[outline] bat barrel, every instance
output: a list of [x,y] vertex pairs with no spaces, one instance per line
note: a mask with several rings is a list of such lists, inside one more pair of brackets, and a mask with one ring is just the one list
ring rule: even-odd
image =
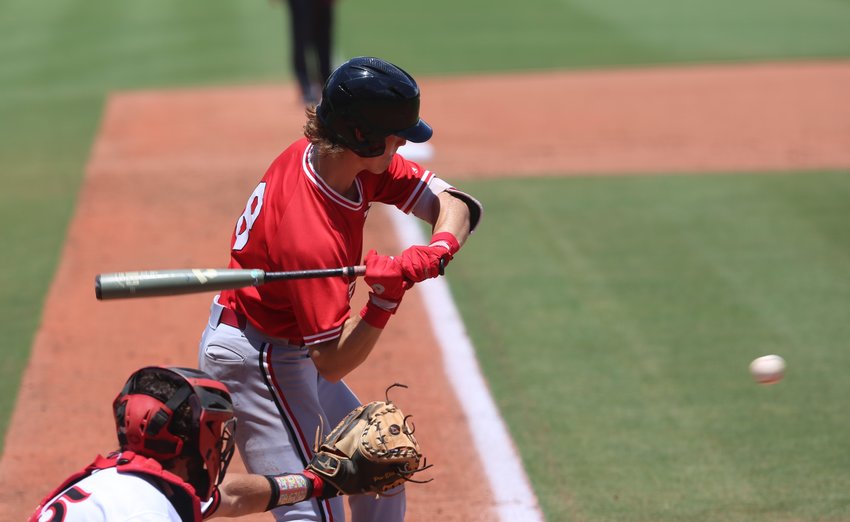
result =
[[258,269],[179,269],[175,270],[165,270],[98,274],[95,279],[95,291],[97,299],[102,300],[122,298],[165,296],[214,291],[260,285],[265,282],[265,271]]

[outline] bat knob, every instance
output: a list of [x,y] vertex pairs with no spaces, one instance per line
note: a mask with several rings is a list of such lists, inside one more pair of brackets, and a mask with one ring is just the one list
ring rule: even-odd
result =
[[441,257],[439,261],[439,275],[441,275],[441,276],[445,274],[445,268],[446,264],[445,259],[444,257]]

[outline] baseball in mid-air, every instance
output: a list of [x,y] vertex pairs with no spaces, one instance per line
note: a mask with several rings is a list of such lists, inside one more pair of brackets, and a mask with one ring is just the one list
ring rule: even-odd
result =
[[753,360],[750,364],[749,369],[752,376],[757,383],[765,385],[774,384],[780,381],[783,377],[785,372],[786,366],[785,360],[779,355],[772,354],[759,357]]

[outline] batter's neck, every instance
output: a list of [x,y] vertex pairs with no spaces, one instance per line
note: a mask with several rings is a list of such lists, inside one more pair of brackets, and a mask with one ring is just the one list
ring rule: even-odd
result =
[[339,194],[349,200],[356,201],[359,196],[355,182],[357,175],[363,170],[361,165],[356,161],[352,161],[348,154],[338,154],[331,156],[323,156],[317,155],[312,157],[313,167],[318,176],[322,178],[326,184]]

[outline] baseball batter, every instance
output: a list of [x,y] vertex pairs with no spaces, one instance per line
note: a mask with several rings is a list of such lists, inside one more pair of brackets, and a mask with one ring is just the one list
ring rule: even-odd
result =
[[[341,379],[368,358],[383,330],[412,284],[437,276],[465,242],[483,212],[478,201],[395,152],[407,142],[426,142],[433,129],[419,117],[420,91],[414,79],[399,67],[377,58],[361,57],[349,60],[334,71],[324,85],[320,105],[307,109],[306,136],[290,145],[273,162],[248,199],[232,235],[230,267],[284,271],[357,265],[363,260],[363,228],[373,203],[392,205],[433,225],[433,236],[428,245],[414,245],[395,256],[380,255],[371,249],[365,257],[365,282],[370,288],[368,300],[352,315],[350,307],[356,281],[343,278],[302,279],[222,292],[214,301],[200,345],[199,366],[229,386],[241,425],[235,439],[249,471],[265,475],[303,468],[311,459],[314,436],[319,425],[332,426],[361,403]],[[362,495],[349,497],[353,521],[397,522],[404,519],[405,499],[403,487],[380,498]],[[342,521],[344,516],[340,498],[308,502],[273,510],[277,520]]]

